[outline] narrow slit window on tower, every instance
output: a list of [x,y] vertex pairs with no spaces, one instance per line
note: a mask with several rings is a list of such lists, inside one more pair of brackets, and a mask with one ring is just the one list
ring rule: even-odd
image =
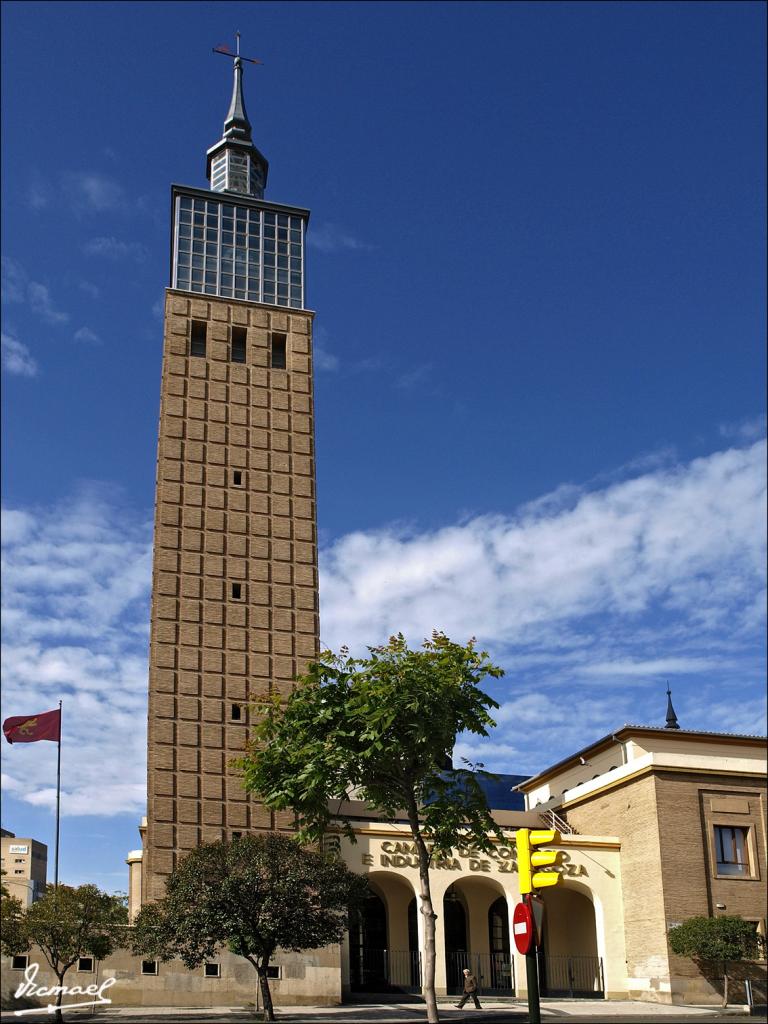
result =
[[240,486],[242,483],[242,472],[236,469],[233,473],[233,484],[236,486]]
[[233,599],[240,599],[242,595],[242,585],[239,583],[232,583],[231,588],[231,595]]
[[274,369],[286,369],[287,363],[287,339],[285,334],[272,334],[271,339],[271,367]]
[[206,340],[207,326],[206,322],[194,320],[191,323],[190,356],[206,357]]
[[246,363],[246,346],[247,332],[246,328],[240,327],[232,327],[231,332],[231,362]]
[[242,709],[240,705],[236,704],[231,704],[231,721],[242,721]]

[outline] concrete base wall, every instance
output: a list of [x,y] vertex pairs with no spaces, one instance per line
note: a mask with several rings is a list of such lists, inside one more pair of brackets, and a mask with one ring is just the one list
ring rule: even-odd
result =
[[[141,974],[142,960],[122,950],[97,964],[94,973],[78,972],[74,966],[65,977],[67,987],[99,985],[109,977],[117,980],[104,994],[116,1006],[185,1006],[208,1007],[215,1006],[252,1007],[257,1000],[258,981],[255,969],[244,959],[222,950],[213,962],[220,963],[220,978],[206,978],[202,967],[189,971],[180,960],[158,964],[157,976]],[[278,951],[273,962],[280,970],[281,978],[269,981],[274,1005],[304,1005],[333,1006],[341,1003],[340,946],[332,945],[319,950],[294,953]],[[24,980],[24,971],[12,969],[12,959],[2,957],[2,1006],[13,1009],[12,995]],[[34,981],[39,986],[52,986],[59,983],[42,956],[33,949],[29,955],[29,963],[41,965]],[[44,1006],[49,1000],[44,997],[38,1001]],[[72,1003],[84,997],[72,997]]]

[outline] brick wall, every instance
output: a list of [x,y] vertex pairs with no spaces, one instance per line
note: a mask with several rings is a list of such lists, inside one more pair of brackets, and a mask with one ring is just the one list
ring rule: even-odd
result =
[[[233,721],[232,706],[257,693],[286,693],[318,649],[316,524],[311,347],[312,313],[280,311],[247,303],[197,299],[169,289],[166,300],[157,477],[150,650],[148,760],[148,820],[143,875],[144,900],[157,898],[164,892],[164,879],[187,850],[238,831],[291,827],[291,814],[272,814],[246,795],[230,761],[244,751],[248,726],[247,708]],[[287,369],[270,369],[271,332],[287,336]],[[190,356],[190,332],[193,319],[207,324],[206,357]],[[247,329],[246,363],[230,361],[231,326]],[[240,584],[240,598],[233,597],[232,583]]]

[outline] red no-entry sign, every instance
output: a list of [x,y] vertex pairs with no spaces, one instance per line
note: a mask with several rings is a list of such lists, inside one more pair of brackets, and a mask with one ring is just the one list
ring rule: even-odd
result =
[[513,918],[513,932],[515,945],[519,953],[524,954],[529,953],[534,944],[534,925],[532,915],[528,906],[524,903],[519,903],[514,907]]

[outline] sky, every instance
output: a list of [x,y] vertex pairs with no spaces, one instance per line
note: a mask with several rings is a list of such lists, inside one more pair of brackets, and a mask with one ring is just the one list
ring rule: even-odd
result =
[[[316,422],[322,643],[361,650],[400,630],[416,645],[436,627],[462,642],[475,635],[506,675],[488,688],[500,705],[490,740],[460,739],[455,753],[511,774],[537,771],[625,723],[663,725],[668,681],[681,725],[693,729],[764,733],[765,401],[765,6],[757,3],[5,3],[2,8],[3,143],[3,717],[64,707],[61,879],[123,891],[145,804],[146,693],[152,510],[159,401],[163,290],[168,284],[170,184],[205,187],[205,150],[219,139],[231,92],[231,64],[211,50],[241,31],[243,53],[264,61],[245,70],[245,94],[255,142],[271,163],[266,199],[310,208],[308,289],[315,320]],[[3,747],[3,827],[53,845],[56,746],[46,742]]]

